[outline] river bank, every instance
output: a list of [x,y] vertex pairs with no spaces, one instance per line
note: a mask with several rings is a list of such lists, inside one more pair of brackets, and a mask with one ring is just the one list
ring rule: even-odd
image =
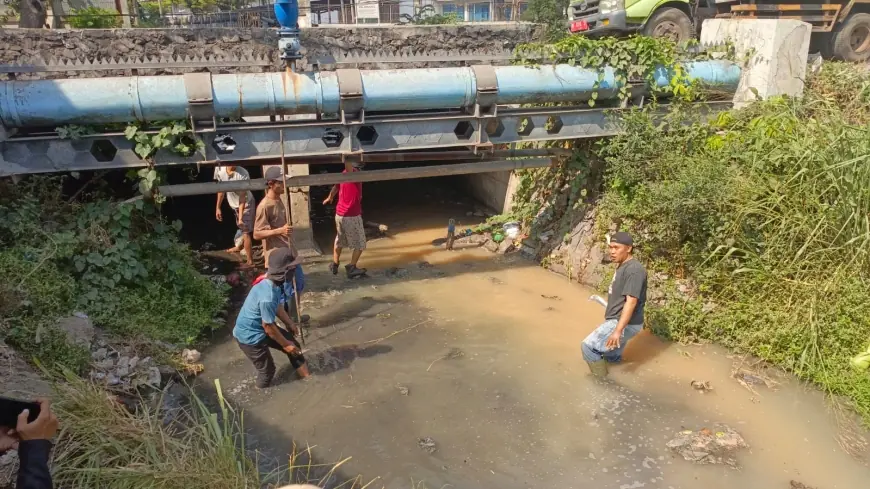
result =
[[[253,369],[229,336],[216,336],[202,357],[206,368],[199,380],[205,386],[219,378],[227,398],[242,409],[261,448],[279,460],[295,446],[312,446],[316,460],[330,463],[345,460],[333,482],[361,473],[360,482],[393,489],[421,483],[426,487],[527,486],[685,488],[701,485],[712,488],[763,487],[788,489],[792,480],[818,488],[853,488],[870,475],[862,461],[853,458],[837,444],[838,423],[822,395],[784,374],[766,373],[777,385],[745,387],[732,374],[736,367],[751,364],[719,347],[669,343],[645,332],[626,349],[626,364],[612,370],[612,384],[593,383],[579,355],[579,341],[601,321],[602,308],[587,300],[592,291],[545,270],[518,254],[500,256],[475,248],[450,253],[432,244],[444,236],[443,223],[458,210],[417,201],[404,212],[370,203],[366,216],[390,226],[391,237],[372,242],[363,259],[371,277],[353,281],[330,275],[324,262],[307,264],[308,288],[303,307],[313,317],[306,344],[314,376],[308,381],[297,381],[285,360],[278,357],[279,384],[263,392],[253,388]],[[740,471],[726,466],[697,466],[667,449],[666,443],[682,430],[708,428],[724,423],[739,431],[751,447],[737,454]],[[714,389],[706,394],[692,387],[692,381],[707,381]]]

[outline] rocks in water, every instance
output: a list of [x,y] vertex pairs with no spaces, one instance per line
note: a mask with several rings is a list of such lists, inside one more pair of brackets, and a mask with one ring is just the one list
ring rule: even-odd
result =
[[409,272],[407,269],[395,267],[391,267],[384,271],[385,276],[389,278],[404,278],[408,276]]
[[698,464],[725,464],[736,467],[737,462],[731,453],[742,448],[748,448],[748,445],[740,434],[728,426],[720,426],[715,431],[705,428],[697,431],[687,430],[682,431],[666,444],[667,448],[679,454],[686,460]]
[[498,252],[499,248],[499,244],[492,240],[489,240],[484,244],[484,248],[493,253],[494,253]]
[[794,480],[790,480],[790,488],[793,489],[815,489],[815,488]]
[[709,381],[692,380],[691,385],[694,389],[704,393],[714,390],[713,389]]
[[430,437],[418,438],[418,446],[429,454],[434,454],[437,450],[437,446],[434,440]]
[[396,387],[399,391],[401,395],[406,396],[410,395],[409,394],[409,388],[400,384],[396,386]]
[[83,313],[74,313],[73,315],[59,320],[56,324],[57,328],[65,333],[70,343],[90,349],[91,345],[96,334],[96,330],[87,315]]
[[480,234],[474,234],[458,238],[454,242],[454,246],[459,245],[463,245],[466,247],[481,246],[488,242],[489,239],[484,235]]

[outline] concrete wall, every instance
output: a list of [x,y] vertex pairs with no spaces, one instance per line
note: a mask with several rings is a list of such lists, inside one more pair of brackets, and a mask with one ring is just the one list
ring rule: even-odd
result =
[[[229,73],[275,71],[283,69],[277,57],[277,37],[275,29],[204,28],[200,29],[146,29],[76,30],[0,29],[0,64],[25,63],[52,58],[63,60],[85,59],[89,60],[131,57],[194,56],[230,57],[263,56],[272,62],[272,66],[243,68],[223,67],[212,69],[216,73]],[[535,39],[539,27],[529,24],[513,23],[439,26],[332,26],[303,29],[301,42],[306,56],[336,52],[381,50],[390,51],[431,51],[452,50],[501,51]],[[21,74],[18,79],[124,76],[125,72],[69,72]],[[176,69],[172,70],[141,70],[141,75],[172,74],[195,70]],[[437,63],[417,63],[406,67],[438,67]],[[359,65],[359,68],[388,68],[375,65]]]
[[512,171],[499,172],[472,174],[463,177],[468,192],[474,199],[494,213],[499,214],[510,211],[512,204],[512,195],[516,186]]

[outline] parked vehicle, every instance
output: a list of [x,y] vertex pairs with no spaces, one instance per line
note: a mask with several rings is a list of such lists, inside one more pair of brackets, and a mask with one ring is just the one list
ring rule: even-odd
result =
[[789,0],[793,3],[781,3],[769,0],[573,0],[568,9],[568,29],[573,33],[593,36],[606,35],[624,35],[637,32],[655,37],[668,38],[676,42],[684,42],[699,35],[703,20],[714,17],[747,19],[760,18],[798,19],[811,24],[813,28],[812,49],[819,51],[825,56],[856,62],[863,62],[870,59],[870,0],[810,0],[818,3],[810,3],[800,0]]

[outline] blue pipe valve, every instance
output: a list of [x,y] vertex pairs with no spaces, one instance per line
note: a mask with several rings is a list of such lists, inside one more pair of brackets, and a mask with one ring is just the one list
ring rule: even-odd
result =
[[279,56],[287,65],[291,62],[303,58],[300,53],[301,45],[299,36],[300,32],[298,27],[299,9],[298,0],[276,0],[274,6],[275,16],[280,27],[278,31],[278,42]]

